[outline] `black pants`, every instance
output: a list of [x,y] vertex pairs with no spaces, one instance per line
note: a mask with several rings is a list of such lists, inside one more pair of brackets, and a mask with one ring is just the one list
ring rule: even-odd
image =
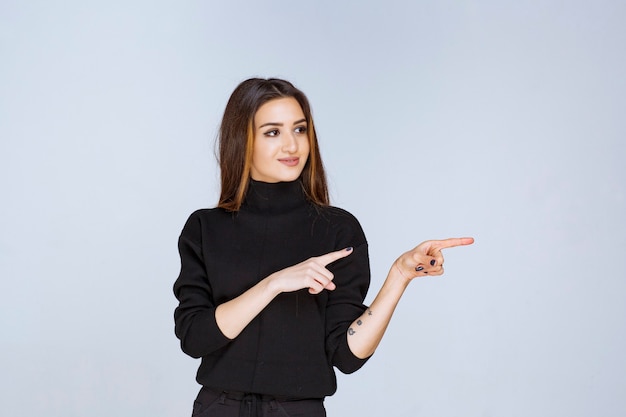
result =
[[327,417],[322,399],[291,400],[283,401],[266,395],[235,393],[218,392],[202,387],[194,403],[192,417]]

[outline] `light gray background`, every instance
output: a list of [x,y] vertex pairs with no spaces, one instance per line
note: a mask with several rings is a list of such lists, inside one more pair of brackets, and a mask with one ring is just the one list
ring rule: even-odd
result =
[[396,256],[426,239],[468,235],[476,237],[475,246],[448,250],[446,277],[414,282],[404,297],[377,353],[359,373],[339,377],[339,392],[326,401],[330,416],[626,416],[626,226],[625,112],[626,106],[626,5],[619,1],[230,1],[1,1],[0,6],[0,327],[0,408],[3,416],[188,416],[198,387],[193,379],[198,362],[182,354],[173,333],[174,299],[171,288],[180,266],[175,242],[191,211],[216,204],[218,184],[213,142],[225,102],[237,83],[251,76],[282,76],[306,91],[313,107],[334,203],[359,217],[370,241],[373,278],[370,301]]

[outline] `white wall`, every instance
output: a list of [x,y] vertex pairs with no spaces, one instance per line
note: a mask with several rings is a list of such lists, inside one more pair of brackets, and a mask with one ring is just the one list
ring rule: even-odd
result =
[[292,80],[312,101],[335,204],[352,211],[361,221],[371,245],[374,290],[379,287],[394,257],[425,239],[472,234],[476,245],[447,251],[446,277],[416,281],[406,294],[378,352],[359,373],[339,378],[339,393],[326,401],[330,416],[622,416],[626,414],[626,224],[625,112],[626,106],[626,7],[623,2],[374,1],[219,1],[0,1],[0,406],[3,415],[90,416],[188,416],[198,387],[194,381],[197,362],[183,355],[174,336],[172,284],[178,272],[177,236],[190,211],[215,204],[218,184],[212,143],[227,97],[238,82],[251,76],[278,76]]

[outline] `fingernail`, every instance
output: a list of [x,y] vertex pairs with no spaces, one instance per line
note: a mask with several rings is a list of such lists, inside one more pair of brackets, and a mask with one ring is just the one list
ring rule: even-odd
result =
[[349,247],[345,249],[347,250],[345,251],[349,251],[348,252],[353,250],[353,247]]
[[418,272],[423,270],[424,268],[423,266],[419,266],[415,268],[416,272],[417,270]]
[[430,262],[430,265],[433,266],[436,264],[436,260],[434,259],[433,258]]

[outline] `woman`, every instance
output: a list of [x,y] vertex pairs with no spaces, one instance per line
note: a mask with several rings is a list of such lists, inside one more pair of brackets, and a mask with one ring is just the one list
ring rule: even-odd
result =
[[381,339],[402,293],[413,277],[443,274],[442,248],[473,243],[471,238],[424,242],[395,261],[382,288],[369,308],[362,305],[370,282],[367,243],[358,221],[347,212],[329,205],[327,186],[309,103],[304,94],[287,81],[276,79],[248,79],[235,89],[226,107],[219,134],[219,150],[222,188],[218,208],[197,211],[190,216],[180,236],[181,272],[173,288],[180,303],[175,312],[175,330],[183,351],[194,358],[202,358],[196,380],[203,386],[194,405],[193,416],[326,416],[322,400],[336,391],[335,367],[346,374],[358,370],[373,353]]

